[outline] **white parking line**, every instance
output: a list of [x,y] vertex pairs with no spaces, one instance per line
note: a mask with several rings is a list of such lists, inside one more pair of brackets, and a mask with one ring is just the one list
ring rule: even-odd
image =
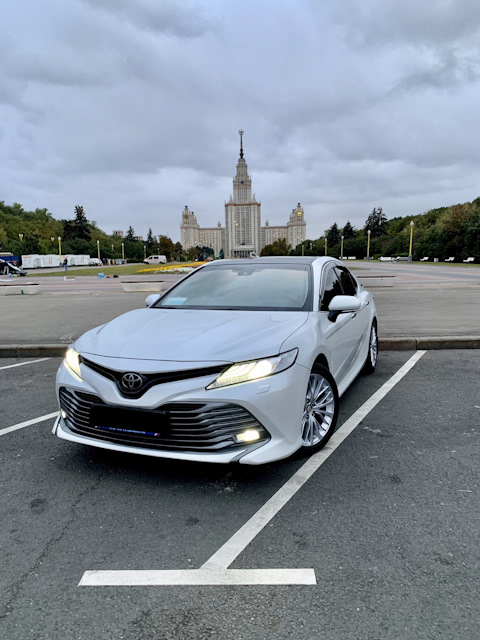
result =
[[[257,512],[252,518],[197,570],[193,569],[173,571],[86,571],[78,586],[131,586],[218,585],[239,584],[243,585],[272,584],[317,584],[313,569],[228,570],[228,567],[268,523],[352,432],[358,425],[412,368],[426,352],[418,351],[334,433],[326,447],[306,461],[302,466]],[[279,582],[280,578],[289,582]]]
[[45,358],[37,359],[33,361],[24,362],[0,367],[0,370],[8,369],[16,367],[22,366],[39,362],[45,361],[51,359],[49,357]]
[[6,435],[6,434],[20,429],[29,426],[39,423],[52,418],[56,418],[59,414],[58,410],[57,412],[52,413],[48,414],[11,426],[0,430],[0,436]]
[[164,586],[237,585],[316,585],[314,569],[277,569],[243,570],[200,570],[153,570],[123,571],[119,570],[107,571],[86,571],[78,586]]

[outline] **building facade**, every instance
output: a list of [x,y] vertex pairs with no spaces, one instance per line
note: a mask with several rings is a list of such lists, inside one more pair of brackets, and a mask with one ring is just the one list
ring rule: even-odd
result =
[[185,250],[197,246],[207,246],[213,249],[216,257],[223,248],[225,258],[247,258],[253,252],[260,256],[263,247],[280,239],[285,239],[292,249],[306,239],[306,223],[303,209],[300,202],[292,212],[286,226],[270,226],[268,220],[263,228],[261,224],[261,204],[252,192],[252,182],[244,156],[243,147],[243,131],[240,131],[240,156],[237,163],[236,174],[233,179],[233,193],[225,204],[225,227],[219,221],[216,228],[203,228],[199,225],[195,214],[185,207],[182,213],[181,234],[181,244]]

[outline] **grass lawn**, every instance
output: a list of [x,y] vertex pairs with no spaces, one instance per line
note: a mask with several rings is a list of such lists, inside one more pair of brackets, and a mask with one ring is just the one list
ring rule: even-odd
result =
[[[95,267],[84,267],[86,268],[70,267],[66,273],[63,268],[55,268],[50,271],[37,274],[35,269],[29,270],[28,275],[36,277],[45,277],[71,275],[76,277],[87,276],[95,276],[99,273],[104,273],[106,277],[116,275],[121,276],[134,275],[138,274],[143,275],[153,274],[161,276],[161,267],[165,265],[128,264],[122,265]],[[183,262],[168,263],[168,267],[183,267],[192,264]],[[196,265],[204,264],[197,261]]]

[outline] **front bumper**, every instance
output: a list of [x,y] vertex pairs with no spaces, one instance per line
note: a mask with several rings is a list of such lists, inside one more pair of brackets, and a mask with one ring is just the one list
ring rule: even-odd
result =
[[[309,373],[305,367],[295,364],[284,372],[260,380],[207,391],[206,387],[216,378],[209,376],[160,384],[148,389],[139,399],[122,398],[115,383],[82,364],[82,381],[73,376],[63,362],[57,373],[57,395],[62,411],[53,428],[53,433],[64,439],[102,448],[164,458],[223,463],[238,461],[245,464],[260,464],[287,457],[301,447],[301,421]],[[88,414],[85,418],[85,406],[68,408],[65,403],[66,394],[70,398],[78,398],[110,407],[153,411],[167,409],[169,413],[180,408],[196,411],[200,407],[212,408],[218,421],[212,436],[211,427],[211,413],[203,423],[195,418],[197,424],[191,425],[191,412],[188,417],[189,433],[181,433],[182,443],[178,444],[178,429],[175,436],[177,443],[170,440],[171,432],[164,438],[146,439],[138,436],[140,427],[134,426],[132,430],[133,438],[128,434],[116,433],[113,439],[106,433],[87,428],[78,428],[78,421],[72,420],[72,416],[84,410],[84,425],[88,425]],[[246,444],[234,442],[239,425],[260,430],[261,437],[259,441]],[[229,431],[233,436],[232,445],[215,450],[215,439],[219,434],[219,424],[222,438]],[[200,435],[213,440],[206,447],[198,443],[197,427],[204,432]],[[179,430],[185,427],[184,418]],[[206,436],[203,428],[207,424]]]

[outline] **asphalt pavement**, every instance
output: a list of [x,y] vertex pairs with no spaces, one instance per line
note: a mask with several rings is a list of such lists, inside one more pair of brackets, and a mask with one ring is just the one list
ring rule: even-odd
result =
[[[423,352],[392,351],[382,354],[374,375],[360,376],[340,399],[339,432],[353,420],[359,424],[337,448],[327,444],[327,458],[295,493],[305,460],[297,456],[264,466],[222,465],[165,460],[82,446],[52,437],[51,429],[57,406],[54,392],[55,372],[61,360],[5,359],[0,364],[1,405],[0,420],[0,562],[0,638],[7,640],[369,640],[478,640],[479,592],[480,469],[478,464],[479,426],[478,376],[480,361],[478,351],[431,351]],[[176,572],[195,576],[207,560],[238,536],[244,526],[261,515],[263,526],[255,537],[238,545],[239,554],[224,574],[256,572],[257,579],[246,585],[139,584],[79,586],[85,572],[133,572],[137,574]],[[316,584],[267,584],[260,578],[278,570],[314,571]],[[271,520],[265,517],[267,505],[280,492],[292,496]],[[399,381],[398,374],[414,357],[417,361]],[[387,387],[389,392],[376,404],[379,392]]]
[[[452,266],[448,265],[359,262],[350,265],[363,283],[374,295],[378,311],[380,348],[384,350],[439,349],[446,348],[480,348],[480,269],[460,265]],[[61,276],[46,278],[35,278],[34,272],[26,278],[16,279],[15,284],[39,283],[39,295],[10,295],[1,297],[0,357],[31,356],[61,356],[68,345],[84,332],[108,321],[121,314],[143,306],[149,291],[125,292],[121,283],[134,280],[146,283],[161,280],[165,289],[182,276],[173,274],[111,278],[99,278],[93,275],[75,278],[74,270]]]

